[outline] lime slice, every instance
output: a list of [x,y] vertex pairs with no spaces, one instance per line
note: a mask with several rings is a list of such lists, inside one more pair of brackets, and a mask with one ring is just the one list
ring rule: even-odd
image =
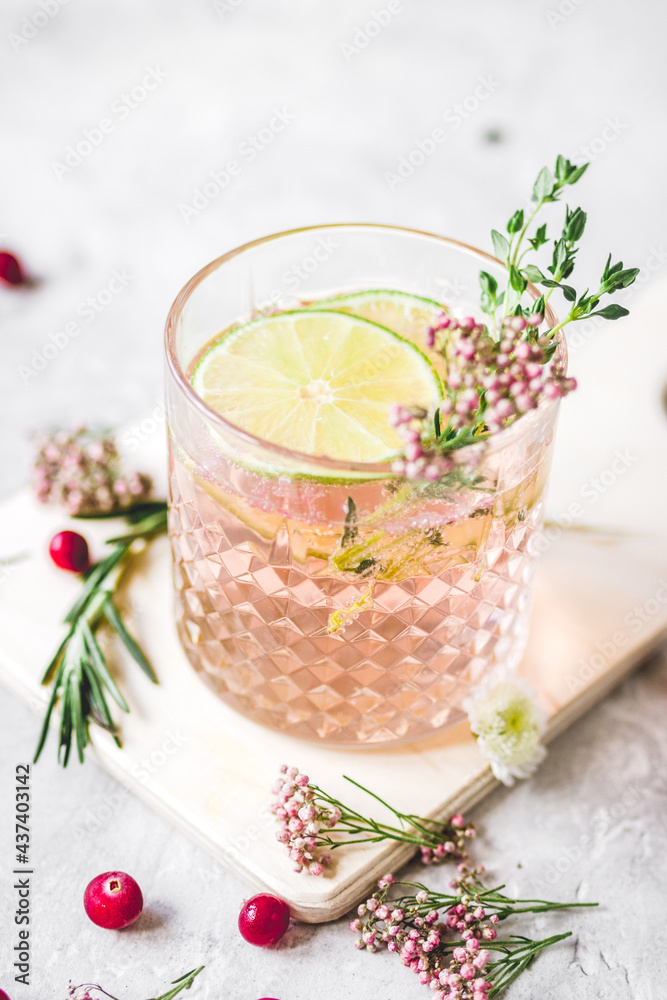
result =
[[442,385],[428,359],[412,344],[383,326],[359,317],[332,310],[297,310],[259,318],[232,331],[210,347],[198,363],[191,378],[194,390],[209,406],[235,425],[269,442],[311,455],[353,462],[382,462],[400,453],[405,445],[387,419],[392,402],[433,410],[442,397]]
[[386,327],[411,342],[424,351],[443,381],[446,381],[446,366],[441,353],[425,348],[425,331],[447,310],[442,304],[430,299],[401,291],[381,289],[345,294],[314,303],[312,307],[330,309],[356,315]]
[[434,322],[442,313],[447,311],[444,306],[433,300],[401,291],[389,290],[371,290],[341,295],[314,303],[312,307],[341,311],[359,316],[386,327],[406,339],[410,340],[418,346],[423,347],[426,328]]

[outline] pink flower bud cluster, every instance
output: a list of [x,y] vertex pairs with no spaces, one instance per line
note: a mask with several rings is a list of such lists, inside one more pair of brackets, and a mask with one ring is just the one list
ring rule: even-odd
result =
[[357,936],[355,942],[357,948],[373,952],[384,948],[398,955],[404,965],[417,975],[420,982],[431,989],[438,1000],[486,1000],[493,984],[486,976],[491,953],[483,947],[484,942],[495,940],[498,917],[495,913],[488,915],[471,888],[470,870],[462,863],[462,876],[453,883],[459,891],[458,901],[447,910],[443,920],[437,906],[431,905],[428,891],[421,889],[414,895],[392,902],[388,893],[394,879],[389,875],[380,880],[378,890],[357,909],[358,917],[351,921],[350,928]]
[[484,421],[489,432],[496,433],[525,413],[537,408],[542,398],[557,399],[574,390],[577,384],[575,379],[566,377],[556,372],[550,373],[546,366],[546,350],[552,345],[549,337],[538,337],[536,325],[543,317],[537,316],[526,319],[522,317],[507,317],[503,322],[501,338],[498,342],[485,343],[482,349],[485,370],[476,369],[478,384],[484,391]]
[[425,431],[424,424],[427,417],[426,411],[421,408],[407,408],[397,404],[391,404],[389,415],[390,425],[396,428],[398,434],[405,443],[404,458],[400,458],[392,463],[392,470],[395,474],[405,476],[410,479],[425,479],[433,482],[439,480],[454,468],[453,458],[438,451],[424,443]]
[[[547,369],[547,350],[553,343],[548,336],[539,337],[538,328],[544,319],[541,314],[505,317],[498,341],[492,337],[487,327],[470,316],[458,320],[444,314],[426,332],[425,345],[442,353],[446,363],[446,395],[439,407],[441,428],[460,432],[470,427],[477,434],[494,434],[539,405],[541,399],[558,399],[576,388],[576,380]],[[452,471],[454,463],[451,453],[443,452],[434,440],[431,417],[417,407],[411,409],[395,404],[390,408],[389,421],[405,443],[404,456],[393,463],[392,471],[407,478],[436,481]]]
[[341,811],[336,807],[330,807],[316,801],[315,793],[309,785],[309,777],[299,772],[298,768],[281,765],[280,776],[273,787],[274,797],[271,808],[280,825],[276,838],[285,848],[294,864],[294,870],[319,877],[324,874],[324,868],[331,863],[331,854],[318,854],[318,848],[329,842],[323,838],[322,831],[333,829],[341,818]]
[[443,840],[434,847],[421,846],[421,859],[424,864],[435,864],[457,860],[468,860],[467,841],[476,837],[476,829],[471,825],[467,825],[461,814],[455,814],[443,827],[441,833]]
[[126,476],[121,474],[120,457],[112,436],[96,436],[81,426],[72,432],[59,431],[51,435],[42,435],[37,438],[37,451],[33,471],[33,487],[39,502],[62,504],[69,515],[112,513],[147,500],[153,487],[151,477],[137,472]]

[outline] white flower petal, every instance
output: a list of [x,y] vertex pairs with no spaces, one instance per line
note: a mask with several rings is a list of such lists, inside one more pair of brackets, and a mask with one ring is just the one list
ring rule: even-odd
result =
[[518,677],[513,671],[501,667],[496,670],[466,699],[463,706],[468,715],[472,732],[476,735],[480,751],[489,760],[495,777],[506,785],[512,785],[515,778],[526,778],[532,775],[547,754],[540,741],[546,724],[546,714],[537,703],[535,692],[527,680]]

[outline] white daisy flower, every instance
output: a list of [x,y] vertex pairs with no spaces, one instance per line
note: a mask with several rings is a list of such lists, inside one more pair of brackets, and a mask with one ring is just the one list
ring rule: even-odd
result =
[[482,753],[489,761],[495,777],[506,785],[511,786],[516,778],[527,778],[533,774],[546,755],[546,749],[540,744],[546,721],[546,714],[538,704],[534,690],[528,681],[517,676],[515,672],[506,668],[498,668],[463,702],[463,708],[467,712],[472,732],[477,738],[478,745]]

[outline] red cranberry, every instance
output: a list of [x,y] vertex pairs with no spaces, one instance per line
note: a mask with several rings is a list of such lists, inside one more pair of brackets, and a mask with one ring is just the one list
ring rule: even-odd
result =
[[86,539],[78,533],[69,530],[65,530],[55,535],[52,539],[49,546],[49,553],[54,563],[60,568],[77,573],[85,572],[89,565],[89,551]]
[[8,994],[4,991],[0,989],[0,1000],[10,1000]]
[[98,926],[110,929],[120,929],[128,926],[137,920],[143,909],[143,897],[137,882],[128,874],[118,871],[100,874],[89,883],[84,892],[84,907],[89,918]]
[[290,911],[286,902],[276,897],[266,893],[260,893],[245,901],[240,912],[238,922],[240,933],[247,942],[260,947],[268,947],[278,942],[284,935],[289,925],[290,919]]
[[6,251],[0,251],[0,279],[6,283],[12,285],[21,285],[25,280],[25,276],[21,265],[18,259],[12,254]]

